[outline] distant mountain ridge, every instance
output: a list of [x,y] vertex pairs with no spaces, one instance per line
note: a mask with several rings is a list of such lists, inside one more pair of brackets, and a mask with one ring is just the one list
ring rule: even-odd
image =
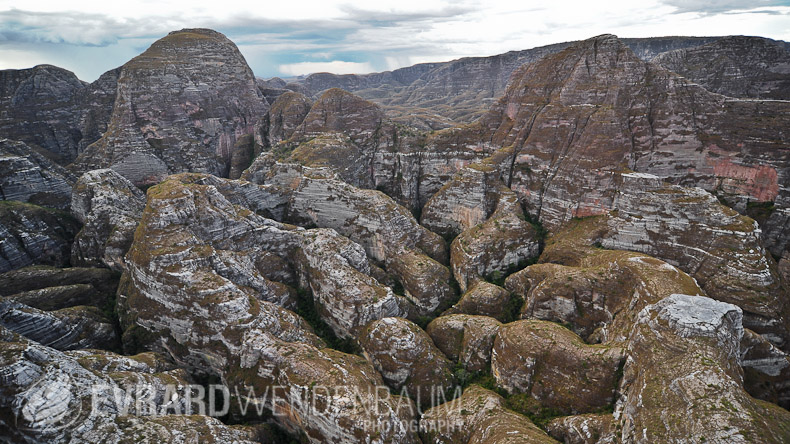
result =
[[[469,122],[481,116],[495,100],[503,94],[512,72],[521,65],[534,62],[546,56],[560,51],[575,42],[560,43],[485,57],[468,57],[442,63],[424,63],[381,73],[340,75],[328,73],[313,73],[297,83],[303,87],[306,95],[315,97],[325,90],[335,87],[347,90],[383,106],[388,116],[402,123],[433,129],[442,128]],[[649,60],[661,53],[703,45],[716,41],[720,37],[659,37],[622,39],[641,59]]]

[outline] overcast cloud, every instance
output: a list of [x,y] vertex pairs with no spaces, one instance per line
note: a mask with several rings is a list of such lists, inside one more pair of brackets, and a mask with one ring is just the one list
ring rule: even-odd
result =
[[609,33],[625,37],[642,37],[672,35],[758,35],[775,39],[790,40],[790,1],[760,0],[650,0],[638,2],[622,0],[599,2],[557,0],[552,2],[470,0],[326,1],[305,0],[285,2],[227,0],[210,2],[182,1],[97,2],[84,0],[24,0],[0,0],[0,69],[30,67],[36,64],[49,63],[72,70],[83,80],[92,81],[102,73],[124,63],[170,31],[188,27],[208,27],[224,33],[237,44],[256,74],[262,77],[298,75],[321,71],[341,73],[382,71],[429,61],[444,61],[466,56],[484,56]]

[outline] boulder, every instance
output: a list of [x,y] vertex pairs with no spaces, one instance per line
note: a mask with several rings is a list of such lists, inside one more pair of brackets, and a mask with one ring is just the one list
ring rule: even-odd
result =
[[513,394],[524,393],[539,401],[543,407],[569,414],[589,413],[613,405],[618,381],[618,371],[623,361],[623,349],[608,345],[587,345],[576,335],[564,327],[545,321],[523,320],[504,325],[497,335],[492,352],[491,370],[498,386]]
[[453,365],[434,344],[431,338],[417,325],[405,319],[399,318],[384,318],[371,323],[361,335],[360,342],[365,355],[382,375],[386,384],[397,393],[409,395],[421,407],[429,406],[440,396],[453,390]]
[[456,314],[454,315],[444,315],[435,319],[427,326],[426,331],[438,348],[453,362],[459,363],[467,372],[474,373],[479,372],[484,373],[490,369],[492,351],[495,339],[503,324],[490,317]]
[[514,297],[511,293],[503,288],[485,281],[479,281],[465,292],[459,301],[444,313],[444,315],[453,314],[462,314],[488,316],[496,319],[501,322],[508,322],[513,320],[519,316],[519,311],[523,302],[521,296]]

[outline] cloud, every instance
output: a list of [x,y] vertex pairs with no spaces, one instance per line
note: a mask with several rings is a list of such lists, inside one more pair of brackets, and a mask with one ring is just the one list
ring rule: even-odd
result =
[[320,72],[329,72],[337,74],[360,74],[369,73],[375,71],[370,62],[351,62],[334,60],[329,62],[304,62],[280,65],[279,68],[280,73],[290,76],[294,76],[303,75]]
[[790,1],[784,0],[664,0],[665,4],[676,8],[677,13],[695,12],[708,15],[733,12],[738,11],[751,11],[763,8],[782,6],[790,6]]
[[145,0],[133,8],[119,2],[97,2],[89,0],[0,0],[0,67],[11,68],[32,63],[51,63],[71,70],[85,80],[90,80],[134,56],[171,31],[183,28],[206,27],[222,32],[235,42],[256,74],[260,76],[294,75],[317,71],[356,72],[390,70],[424,61],[440,62],[470,56],[485,56],[610,33],[625,37],[644,37],[666,35],[716,35],[733,34],[756,35],[785,40],[790,39],[787,17],[790,13],[790,0],[721,0],[712,2],[701,0],[611,0],[604,3],[574,0],[535,3],[494,0],[301,0],[297,2],[268,2],[264,8],[249,8],[246,0],[228,0],[200,3],[198,9],[188,0]]
[[5,11],[0,11],[0,42],[61,43],[88,46],[105,46],[117,43],[119,39],[159,34],[167,31],[160,26],[150,26],[150,23],[141,23],[138,19],[120,20],[103,15],[80,12],[37,12],[12,9]]

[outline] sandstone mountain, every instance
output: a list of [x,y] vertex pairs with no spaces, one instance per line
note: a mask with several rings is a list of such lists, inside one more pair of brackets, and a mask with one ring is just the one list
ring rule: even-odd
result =
[[108,127],[102,138],[85,149],[76,161],[74,168],[78,173],[92,169],[111,167],[136,184],[155,184],[169,174],[185,171],[197,171],[228,176],[236,140],[246,134],[251,134],[255,123],[269,107],[256,85],[252,72],[241,54],[231,41],[215,31],[186,29],[172,33],[156,42],[145,52],[125,64],[121,69],[118,80],[117,95]]

